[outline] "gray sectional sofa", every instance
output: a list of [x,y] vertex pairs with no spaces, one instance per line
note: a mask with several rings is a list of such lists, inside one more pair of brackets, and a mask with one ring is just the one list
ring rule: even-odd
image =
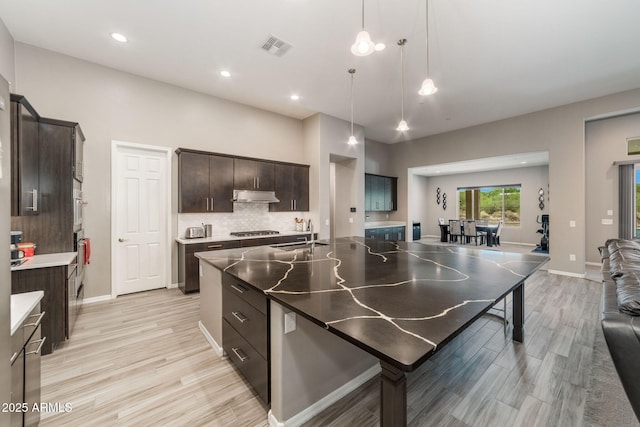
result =
[[608,348],[626,394],[638,419],[640,419],[640,240],[609,239],[604,246],[599,248],[602,260],[603,294],[603,309],[601,323]]

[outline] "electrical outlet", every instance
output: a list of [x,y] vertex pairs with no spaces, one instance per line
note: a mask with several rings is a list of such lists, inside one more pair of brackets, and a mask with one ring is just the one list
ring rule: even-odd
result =
[[613,216],[613,210],[607,210],[607,215],[609,216]]
[[570,227],[575,228],[576,226],[576,221],[574,220],[570,220],[569,225]]
[[202,265],[199,265],[199,276],[202,277],[203,277],[203,270]]
[[348,221],[350,222],[348,223],[353,223],[353,218],[351,217],[349,217]]
[[574,254],[570,254],[569,257],[570,261],[576,261],[576,255]]
[[328,226],[330,225],[330,223],[329,219],[326,219],[325,221],[325,225]]

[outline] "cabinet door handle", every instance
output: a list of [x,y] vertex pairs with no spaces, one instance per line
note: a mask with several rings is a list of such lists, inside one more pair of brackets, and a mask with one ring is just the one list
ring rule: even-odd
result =
[[44,311],[42,311],[42,312],[36,315],[29,316],[32,317],[38,316],[38,317],[35,322],[31,323],[24,324],[23,327],[32,327],[37,328],[38,324],[39,326],[46,312]]
[[36,189],[32,189],[34,190],[27,192],[31,194],[32,194],[32,206],[29,206],[24,209],[30,210],[34,212],[37,212],[38,210],[38,203],[37,198],[38,190]]
[[241,355],[241,350],[238,348],[233,347],[232,350],[241,362],[243,362],[247,360],[249,358],[245,355]]
[[297,200],[295,199],[293,200],[294,206],[294,210],[297,210]]
[[249,319],[240,312],[232,312],[232,314],[240,323],[244,323],[244,322]]
[[290,209],[291,211],[295,210],[293,208],[293,200],[290,200]]
[[256,177],[257,183],[257,187],[259,190],[260,186],[259,177],[260,176]]
[[232,288],[241,294],[243,294],[245,291],[246,290],[242,288],[232,284],[231,287]]
[[224,246],[221,244],[214,244],[216,245],[210,245],[206,247],[209,249],[221,248]]
[[29,352],[25,353],[25,356],[35,354],[41,353],[40,352],[46,339],[46,337],[43,337],[42,339],[35,341],[29,344],[34,344],[39,342],[39,344],[36,350]]
[[208,213],[209,209],[209,199],[207,196],[206,201],[206,210]]
[[212,197],[210,198],[211,202],[211,210],[213,213],[214,209],[214,198]]

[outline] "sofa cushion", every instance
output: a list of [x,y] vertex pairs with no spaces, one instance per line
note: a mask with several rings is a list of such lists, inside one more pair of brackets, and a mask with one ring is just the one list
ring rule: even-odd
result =
[[612,278],[616,278],[620,276],[625,272],[631,272],[640,270],[640,243],[636,241],[623,240],[619,239],[611,239],[606,242],[607,251],[609,252],[609,273]]
[[638,276],[639,270],[634,271],[626,271],[615,278],[617,299],[618,307],[621,313],[624,313],[633,316],[640,316],[640,279]]

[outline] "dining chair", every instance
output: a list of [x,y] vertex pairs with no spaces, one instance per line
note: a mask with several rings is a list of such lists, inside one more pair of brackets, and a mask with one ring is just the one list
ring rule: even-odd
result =
[[463,235],[461,225],[461,221],[457,220],[449,220],[449,230],[450,242],[456,242],[458,239],[459,236],[462,243],[462,237]]
[[480,239],[480,244],[484,244],[486,237],[486,232],[478,231],[476,228],[476,222],[472,220],[467,220],[469,221],[464,221],[464,233],[465,239],[469,244],[472,238],[474,239],[476,247],[478,244],[478,239]]
[[500,246],[500,237],[502,229],[504,225],[504,221],[502,219],[499,223],[494,236],[494,244]]

